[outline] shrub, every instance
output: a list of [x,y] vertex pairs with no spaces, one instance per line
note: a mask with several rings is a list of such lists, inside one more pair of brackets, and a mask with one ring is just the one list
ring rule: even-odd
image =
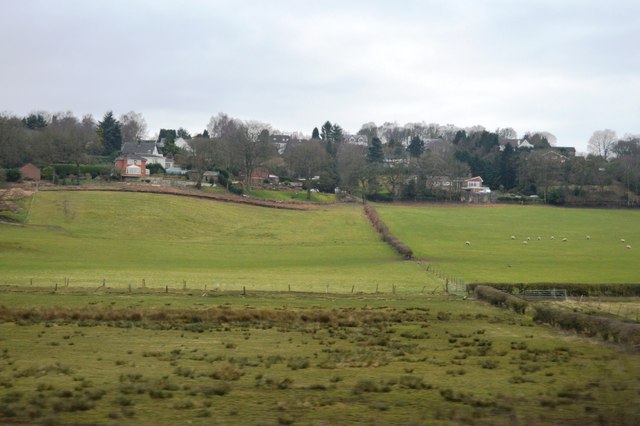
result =
[[5,173],[5,178],[7,182],[17,182],[21,180],[22,176],[19,170],[17,169],[7,169]]
[[486,301],[492,304],[492,305],[512,309],[515,313],[524,314],[529,304],[526,301],[488,286],[479,285],[474,288],[475,296]]
[[244,191],[244,190],[241,186],[233,184],[231,184],[229,188],[229,191],[237,195],[243,195]]
[[159,174],[163,174],[166,172],[165,171],[164,167],[160,164],[154,163],[155,164],[151,164],[146,167],[150,172],[150,174],[155,175]]

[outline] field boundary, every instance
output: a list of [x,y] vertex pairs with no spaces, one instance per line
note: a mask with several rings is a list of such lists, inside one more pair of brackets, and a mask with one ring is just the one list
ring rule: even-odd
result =
[[282,201],[271,201],[232,195],[233,194],[220,194],[196,192],[171,187],[161,186],[154,187],[154,186],[138,184],[123,184],[119,185],[99,186],[96,185],[88,186],[48,186],[40,188],[41,191],[71,191],[76,192],[80,191],[93,192],[116,192],[147,193],[165,195],[170,195],[224,202],[270,208],[302,211],[311,209],[316,207],[315,204],[299,202],[293,203]]

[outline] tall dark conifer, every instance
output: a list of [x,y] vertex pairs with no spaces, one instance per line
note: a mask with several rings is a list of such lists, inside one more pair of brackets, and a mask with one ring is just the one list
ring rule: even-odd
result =
[[96,130],[103,147],[103,152],[105,155],[109,155],[120,150],[122,145],[122,135],[120,123],[114,117],[112,111],[108,111],[105,115],[102,121],[99,122]]

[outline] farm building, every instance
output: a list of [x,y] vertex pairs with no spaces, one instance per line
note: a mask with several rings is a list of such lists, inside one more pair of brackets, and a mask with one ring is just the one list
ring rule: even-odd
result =
[[24,164],[19,170],[23,180],[37,181],[41,181],[41,169],[31,163]]

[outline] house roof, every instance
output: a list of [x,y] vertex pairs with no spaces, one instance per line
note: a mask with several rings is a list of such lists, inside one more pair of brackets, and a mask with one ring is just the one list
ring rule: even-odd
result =
[[483,182],[483,179],[479,176],[475,176],[477,177],[468,178],[470,179],[465,179],[465,181],[476,181]]
[[116,162],[118,160],[123,160],[128,159],[145,161],[146,163],[147,159],[146,158],[140,155],[136,154],[126,154],[122,153],[124,154],[116,158]]
[[156,149],[156,144],[153,142],[136,142],[138,143],[131,142],[127,142],[123,144],[121,151],[124,154],[133,154],[150,155],[154,154],[154,150]]
[[21,167],[20,166],[20,170],[27,169],[36,170],[40,171],[40,169],[36,166],[30,162],[25,164]]

